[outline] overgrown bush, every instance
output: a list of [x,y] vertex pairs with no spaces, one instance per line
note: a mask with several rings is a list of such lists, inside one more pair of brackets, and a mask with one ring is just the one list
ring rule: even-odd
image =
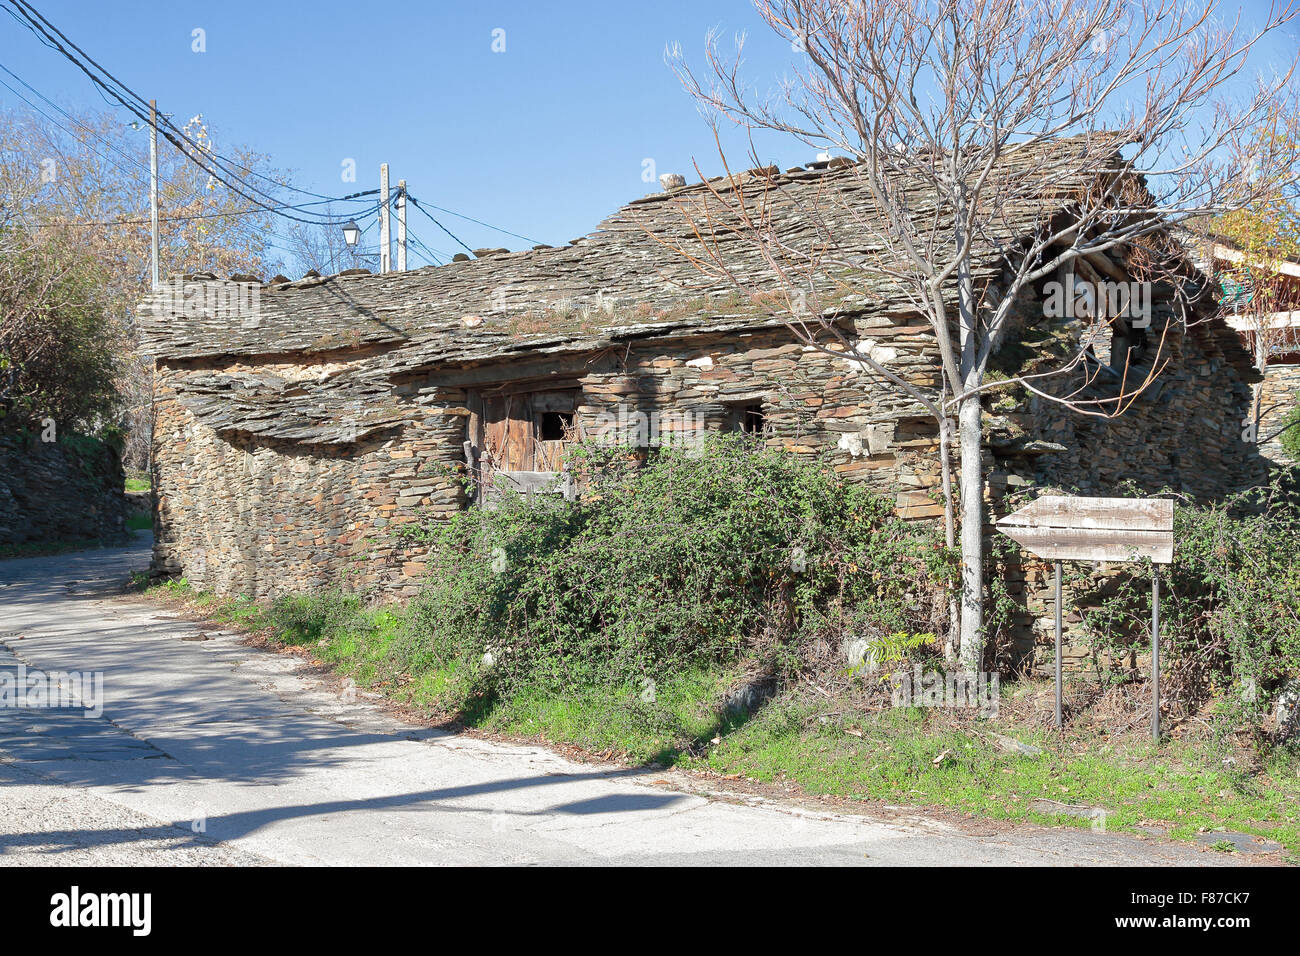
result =
[[587,484],[580,502],[569,503],[556,496],[508,496],[497,510],[473,509],[427,522],[415,534],[430,544],[428,579],[411,608],[409,634],[400,645],[401,665],[414,671],[434,666],[456,672],[467,695],[523,688],[662,682],[698,668],[754,660],[774,675],[797,670],[816,654],[839,653],[845,639],[938,630],[937,585],[951,574],[950,559],[931,529],[906,524],[895,517],[889,502],[860,486],[841,481],[824,467],[737,435],[719,435],[693,450],[663,449],[637,464],[632,450],[580,444],[570,452],[569,465]]
[[275,599],[269,611],[269,617],[277,641],[289,645],[306,644],[359,630],[365,623],[361,601],[358,596],[335,590],[327,590],[316,593],[285,595]]
[[[1218,702],[1220,711],[1239,727],[1243,721],[1257,725],[1288,678],[1300,674],[1300,509],[1288,489],[1290,479],[1281,475],[1269,488],[1253,489],[1216,504],[1200,506],[1188,502],[1176,508],[1174,564],[1161,568],[1162,698],[1188,713],[1209,701]],[[1151,602],[1151,568],[1146,571],[1111,579],[1104,597],[1083,616],[1094,647],[1120,657],[1145,652],[1149,646]]]
[[1280,443],[1284,451],[1293,461],[1300,462],[1300,404],[1296,404],[1288,413],[1283,422],[1283,428],[1279,436]]
[[29,427],[39,430],[46,419],[54,421],[60,434],[75,431],[96,435],[115,421],[122,405],[117,381],[121,364],[122,330],[111,314],[105,290],[106,278],[102,265],[59,234],[26,230],[11,223],[0,225],[0,432],[12,433]]

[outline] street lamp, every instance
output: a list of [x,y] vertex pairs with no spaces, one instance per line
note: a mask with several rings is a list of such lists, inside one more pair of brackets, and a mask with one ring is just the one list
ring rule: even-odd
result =
[[342,226],[343,236],[348,247],[355,247],[359,240],[362,231],[354,220],[350,220]]

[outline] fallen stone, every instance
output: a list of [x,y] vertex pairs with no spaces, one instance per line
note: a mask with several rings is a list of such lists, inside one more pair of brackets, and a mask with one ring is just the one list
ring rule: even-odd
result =
[[1257,835],[1215,829],[1196,834],[1195,838],[1196,842],[1212,847],[1216,844],[1230,843],[1234,847],[1233,852],[1255,855],[1281,851],[1284,847],[1276,842]]
[[1026,756],[1037,756],[1042,754],[1042,748],[1023,743],[1013,738],[999,734],[991,734],[991,738],[998,747],[1007,752],[1016,753]]

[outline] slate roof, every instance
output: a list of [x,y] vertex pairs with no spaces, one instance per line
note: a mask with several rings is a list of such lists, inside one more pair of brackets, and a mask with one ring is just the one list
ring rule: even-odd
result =
[[[805,250],[834,235],[836,258],[849,262],[879,262],[881,250],[862,221],[879,215],[868,188],[851,163],[831,164],[814,169],[759,169],[646,196],[624,206],[590,234],[564,247],[535,248],[385,275],[338,275],[268,285],[246,284],[204,276],[178,277],[142,305],[139,323],[143,351],[164,361],[202,367],[178,380],[179,397],[210,426],[308,442],[341,442],[389,427],[404,416],[391,390],[392,379],[430,367],[541,355],[590,352],[648,337],[672,337],[783,325],[771,308],[742,298],[727,281],[701,272],[680,249],[705,260],[710,243],[747,289],[779,288],[772,270],[756,244],[729,231],[737,199],[753,210],[768,209],[772,230],[784,244]],[[989,211],[990,227],[973,250],[978,280],[1001,272],[1002,256],[1068,206],[1072,198],[1097,180],[1061,172],[1058,183]],[[884,276],[867,284],[856,274],[851,288],[824,288],[843,314],[856,317],[907,312],[901,290]],[[1073,140],[1010,151],[998,172],[1042,159],[1040,150],[1068,151],[1080,148]],[[933,196],[918,187],[909,208],[916,217],[939,216]],[[315,377],[288,374],[282,366],[302,361],[303,355],[325,364]],[[241,312],[230,305],[255,294],[257,310]],[[706,245],[698,233],[710,219],[717,224]],[[222,370],[236,364],[265,366],[255,372]],[[357,358],[330,367],[329,360],[348,351]],[[719,204],[708,186],[730,200]],[[1116,152],[1115,171],[1125,169]],[[365,409],[358,428],[356,408]]]

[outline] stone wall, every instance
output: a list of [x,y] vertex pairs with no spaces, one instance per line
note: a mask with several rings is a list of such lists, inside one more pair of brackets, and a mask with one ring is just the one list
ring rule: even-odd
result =
[[123,470],[119,454],[107,444],[74,435],[59,441],[45,443],[36,438],[0,437],[0,546],[80,540],[110,540],[124,538],[126,507]]
[[[1032,490],[1091,496],[1130,496],[1135,488],[1152,495],[1167,489],[1200,501],[1212,500],[1266,480],[1267,466],[1254,445],[1242,441],[1242,423],[1250,409],[1251,389],[1202,336],[1171,327],[1160,347],[1160,357],[1169,361],[1153,384],[1116,418],[1085,416],[1043,398],[1023,393],[1012,399],[990,396],[986,424],[996,431],[1009,426],[1021,434],[1017,442],[995,442],[990,479],[991,518],[1013,511],[1022,501],[1014,492]],[[999,635],[1002,652],[1014,663],[1028,662],[1042,671],[1052,667],[1054,634],[1054,589],[1051,563],[1025,555],[1023,560],[998,565],[997,570],[1020,609],[1007,632]],[[1065,589],[1063,654],[1067,668],[1091,667],[1090,651],[1078,637],[1081,625],[1075,596]],[[1010,447],[1006,454],[995,453],[997,443]],[[990,542],[998,540],[997,531],[989,527]],[[1081,373],[1071,387],[1082,385]]]
[[[402,542],[394,532],[422,516],[464,508],[464,491],[452,472],[464,464],[467,388],[511,382],[526,371],[514,362],[456,366],[410,376],[395,388],[406,418],[402,424],[349,445],[311,445],[214,430],[198,422],[176,395],[177,377],[253,370],[255,366],[163,363],[158,366],[153,460],[156,497],[155,568],[187,578],[195,587],[261,598],[338,583],[411,596],[424,572],[423,549]],[[858,364],[791,343],[788,331],[645,341],[616,355],[583,355],[573,362],[580,396],[575,425],[583,436],[619,438],[608,425],[638,412],[671,428],[684,421],[711,431],[726,428],[728,412],[737,404],[760,404],[769,441],[805,455],[828,454],[835,471],[892,496],[901,514],[922,519],[943,513],[930,492],[937,485],[936,426],[904,395],[863,373]],[[924,325],[876,319],[852,332],[875,343],[893,367],[925,387],[937,385],[932,337]],[[307,378],[316,362],[303,358],[299,370]]]
[[1271,437],[1283,427],[1285,419],[1300,399],[1300,364],[1275,364],[1266,367],[1265,380],[1260,386],[1260,409],[1262,413],[1259,425],[1260,453],[1276,463],[1293,463],[1291,457],[1283,450],[1280,437]]
[[156,381],[156,419],[153,454],[155,498],[155,570],[184,577],[197,588],[261,598],[342,583],[357,589],[380,587],[409,595],[421,570],[418,548],[405,547],[395,533],[403,525],[415,520],[418,509],[460,508],[460,484],[436,471],[460,460],[464,426],[463,393],[406,394],[407,424],[353,445],[304,445],[290,441],[260,439],[244,434],[220,434],[199,422],[175,397],[174,378],[194,371],[160,365]]

